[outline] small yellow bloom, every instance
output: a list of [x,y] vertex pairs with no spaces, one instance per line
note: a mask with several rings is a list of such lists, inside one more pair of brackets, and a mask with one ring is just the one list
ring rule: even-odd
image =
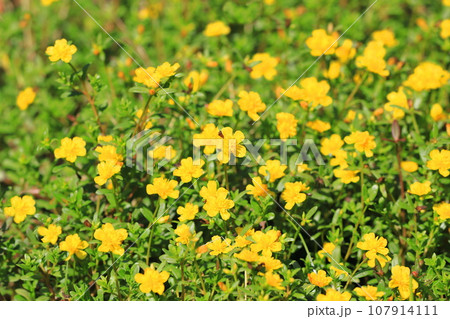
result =
[[98,174],[99,175],[94,178],[95,183],[96,183],[101,186],[105,184],[111,177],[120,172],[121,168],[121,165],[118,165],[117,162],[109,160],[111,161],[101,162],[97,165]]
[[145,269],[143,274],[140,273],[136,274],[134,278],[136,282],[140,284],[139,288],[141,292],[146,293],[153,292],[162,295],[165,289],[164,284],[169,278],[170,274],[166,271],[162,271],[160,272],[154,269],[153,265],[150,267]]
[[319,270],[318,273],[309,273],[307,276],[310,283],[319,287],[323,287],[328,285],[332,280],[332,278],[327,276],[326,272],[323,270]]
[[426,91],[439,88],[446,84],[450,78],[450,72],[446,71],[440,66],[430,62],[421,62],[414,70],[414,71],[403,84],[404,85],[411,88],[416,91]]
[[233,255],[234,257],[247,262],[255,262],[259,261],[260,257],[257,252],[252,251],[247,249],[243,249],[242,251]]
[[321,121],[322,120],[317,120],[313,121],[308,121],[306,125],[310,128],[318,132],[322,133],[325,131],[329,130],[331,127],[330,123]]
[[302,193],[304,191],[309,190],[309,186],[308,188],[304,183],[300,182],[296,182],[292,183],[289,182],[285,184],[285,188],[282,193],[281,197],[286,203],[285,208],[289,210],[296,204],[300,204],[306,200],[306,194]]
[[313,56],[319,56],[323,54],[328,55],[334,54],[337,46],[338,33],[336,31],[330,35],[323,29],[317,29],[312,32],[312,36],[306,39],[306,45],[311,49],[310,54]]
[[443,220],[449,219],[450,217],[450,204],[445,202],[443,202],[439,204],[433,206],[433,210],[438,214],[440,219]]
[[441,38],[445,39],[450,37],[450,19],[446,19],[442,21],[440,25],[441,30],[440,33]]
[[259,119],[258,113],[266,111],[266,105],[262,101],[259,94],[255,92],[249,91],[251,92],[244,91],[240,91],[239,96],[238,105],[242,111],[247,112],[248,116],[254,121]]
[[370,41],[367,46],[364,50],[363,55],[356,58],[356,63],[357,67],[362,68],[367,68],[367,70],[371,72],[379,75],[385,77],[391,73],[386,69],[386,63],[384,59],[386,52],[385,48],[383,47],[383,43],[379,41]]
[[54,245],[57,241],[59,236],[62,232],[62,228],[59,226],[53,224],[49,224],[48,228],[41,226],[38,229],[38,234],[44,237],[40,240],[44,243],[50,243]]
[[434,104],[433,104],[430,111],[430,115],[434,121],[442,121],[447,119],[447,115],[444,111],[441,105],[437,103],[436,103]]
[[363,297],[368,301],[372,301],[376,300],[380,297],[382,297],[385,293],[381,291],[378,291],[377,287],[368,285],[369,286],[364,286],[353,289],[358,296]]
[[406,95],[404,92],[402,87],[401,86],[397,92],[392,92],[387,95],[387,98],[389,102],[384,105],[384,110],[388,112],[392,112],[392,115],[393,119],[399,119],[403,118],[405,114],[404,109],[408,110],[409,108],[408,100]]
[[230,29],[224,22],[220,21],[214,21],[216,22],[209,23],[203,33],[205,36],[210,37],[216,37],[229,34],[230,33]]
[[173,159],[176,155],[176,150],[170,145],[158,145],[160,146],[155,146],[155,148],[151,150],[149,150],[148,155],[152,158],[156,160],[160,160],[163,159],[169,160]]
[[298,121],[296,120],[294,115],[289,113],[282,112],[276,114],[277,124],[277,129],[280,134],[280,139],[285,140],[290,137],[294,137],[297,133],[296,127]]
[[196,215],[198,212],[199,211],[199,207],[196,205],[189,203],[188,203],[184,206],[186,207],[181,207],[181,206],[177,208],[177,213],[181,216],[177,219],[180,221],[192,220],[195,219]]
[[248,194],[250,194],[254,196],[254,198],[262,197],[266,197],[269,193],[268,185],[263,183],[261,177],[255,177],[253,178],[252,179],[253,185],[247,185],[246,188],[247,192],[248,190]]
[[206,244],[207,248],[211,250],[209,255],[217,256],[221,254],[225,254],[232,250],[233,248],[234,247],[230,245],[232,240],[228,239],[228,238],[222,241],[221,237],[219,236],[213,236],[213,237],[210,242]]
[[174,169],[173,175],[176,176],[180,177],[183,183],[187,183],[189,182],[194,178],[198,178],[205,173],[201,167],[205,164],[204,160],[200,160],[198,164],[199,165],[195,165],[194,166],[192,157],[187,157],[189,158],[183,159],[181,161],[181,166],[175,170]]
[[218,146],[217,140],[220,136],[219,135],[219,130],[213,123],[209,123],[202,127],[202,132],[199,134],[194,134],[193,137],[193,145],[196,147],[205,146],[204,149],[204,153],[208,155],[213,153],[215,151],[217,144]]
[[370,233],[363,236],[363,241],[358,242],[357,247],[362,250],[366,250],[367,251],[365,255],[369,259],[368,262],[369,267],[375,267],[375,260],[378,260],[382,268],[386,263],[392,259],[387,255],[390,249],[386,248],[387,244],[387,240],[382,237],[376,237],[374,233]]
[[346,291],[342,293],[332,288],[330,288],[326,290],[326,294],[319,294],[317,297],[317,301],[348,301],[352,298],[350,293]]
[[409,188],[408,192],[415,195],[422,196],[428,194],[430,191],[431,193],[431,186],[430,188],[431,183],[430,181],[426,181],[422,183],[418,182],[414,182],[414,183],[410,185],[410,190]]
[[98,143],[102,143],[103,142],[107,143],[112,141],[113,140],[113,136],[109,135],[99,135],[97,138]]
[[397,44],[397,40],[395,38],[394,32],[388,29],[384,29],[386,30],[382,30],[373,32],[372,37],[375,41],[379,41],[383,43],[386,47],[392,47],[396,45]]
[[341,179],[341,182],[345,184],[354,183],[358,182],[360,178],[357,174],[359,173],[359,170],[348,170],[341,167],[341,168],[334,169],[333,172],[335,176],[336,177]]
[[285,95],[295,101],[301,100],[311,104],[311,107],[315,107],[321,105],[325,107],[330,105],[332,102],[332,98],[326,94],[331,90],[329,84],[325,80],[319,81],[314,77],[310,77],[301,80],[300,83],[301,88],[294,85],[289,88],[286,92]]
[[65,261],[68,261],[71,257],[71,256],[75,254],[79,259],[84,259],[87,255],[88,254],[84,251],[89,245],[87,241],[82,241],[77,233],[73,235],[68,235],[65,239],[64,241],[60,242],[59,247],[61,251],[67,251],[69,254]]
[[400,295],[402,299],[408,299],[411,293],[411,286],[413,294],[418,287],[418,283],[410,276],[410,269],[407,267],[396,265],[391,270],[392,274],[392,278],[389,282],[389,288],[398,288]]
[[252,235],[252,239],[256,242],[250,246],[250,249],[255,252],[261,252],[263,256],[272,256],[272,252],[276,252],[281,251],[282,245],[278,240],[282,233],[278,230],[270,230],[265,233],[261,231],[257,231]]
[[34,199],[28,195],[22,196],[24,197],[15,196],[11,198],[11,207],[5,207],[4,210],[5,216],[14,217],[14,222],[18,224],[24,221],[27,215],[32,215],[36,213],[35,203]]
[[107,224],[102,225],[101,229],[97,229],[94,233],[94,238],[102,242],[100,246],[98,247],[98,251],[108,253],[106,252],[111,252],[114,254],[121,255],[124,253],[124,249],[121,246],[122,242],[128,237],[128,233],[126,229],[115,229],[113,225],[109,223],[105,223]]
[[[335,266],[330,266],[330,270],[333,270],[336,276],[338,277],[344,274],[345,275],[344,278],[349,275],[346,271],[341,268],[333,267]],[[340,265],[343,265],[341,262]]]
[[278,290],[285,290],[285,287],[282,286],[283,279],[277,274],[273,274],[270,270],[270,272],[266,272],[264,276],[266,280],[266,284]]
[[221,131],[221,142],[218,147],[217,160],[223,164],[226,164],[230,162],[231,156],[235,157],[240,158],[244,157],[246,153],[246,149],[244,145],[240,145],[245,138],[244,134],[241,131],[237,130],[234,133],[232,127],[224,127]]
[[356,50],[353,46],[352,40],[346,39],[341,46],[337,48],[335,54],[339,59],[341,63],[345,63],[354,57],[356,53]]
[[215,116],[232,116],[233,114],[233,102],[229,99],[225,100],[215,100],[208,104],[206,108],[207,112],[212,115]]
[[27,87],[18,94],[16,101],[16,103],[20,110],[26,110],[29,106],[29,105],[33,103],[36,96],[36,94],[32,88],[31,87]]
[[406,171],[409,172],[413,172],[417,171],[418,167],[418,164],[416,162],[410,161],[402,161],[401,164],[401,168]]
[[205,84],[208,79],[209,75],[207,71],[203,70],[201,72],[195,71],[191,71],[183,81],[183,82],[192,92],[196,92]]
[[276,58],[272,57],[267,53],[256,53],[248,63],[260,62],[253,66],[250,74],[251,78],[256,79],[260,78],[264,76],[267,80],[271,81],[277,73],[276,66],[278,65],[278,61]]
[[432,170],[438,170],[441,175],[445,177],[449,176],[450,164],[450,151],[444,149],[440,151],[438,150],[432,150],[429,154],[431,160],[427,161],[427,168],[431,169]]
[[356,150],[360,152],[364,152],[367,157],[372,157],[373,155],[372,148],[373,150],[376,146],[375,140],[374,142],[375,137],[369,134],[370,133],[366,131],[362,132],[360,131],[357,131],[353,132],[348,136],[344,138],[344,141],[348,144],[354,144]]
[[284,171],[287,169],[287,165],[281,165],[281,162],[278,160],[268,160],[267,162],[266,160],[266,165],[260,167],[259,170],[259,174],[265,176],[269,175],[269,182],[273,182],[278,179],[284,176],[286,176],[285,175]]
[[319,251],[318,252],[319,257],[323,258],[327,254],[331,255],[333,251],[336,247],[333,243],[328,242],[323,244],[323,249]]
[[76,46],[72,44],[73,45],[69,45],[66,39],[58,39],[60,40],[56,40],[54,46],[51,46],[47,47],[45,54],[49,55],[49,60],[53,62],[55,62],[61,60],[66,63],[68,63],[72,60],[72,56],[77,50]]
[[76,161],[77,157],[82,157],[86,155],[86,151],[85,147],[86,143],[83,139],[79,137],[75,137],[71,139],[67,137],[61,140],[61,146],[55,149],[54,152],[55,158],[59,159],[60,158],[64,158],[68,161],[72,163]]
[[277,269],[281,268],[283,265],[280,260],[274,258],[270,256],[260,256],[258,261],[259,261],[260,264],[264,264],[264,265],[266,272],[270,272]]
[[324,72],[324,76],[330,80],[338,78],[340,74],[341,63],[336,61],[332,61],[329,66],[329,69],[325,71]]
[[234,203],[233,200],[227,199],[228,192],[225,188],[221,187],[216,191],[214,191],[216,184],[215,180],[208,182],[208,188],[202,187],[200,194],[203,198],[206,198],[206,202],[203,207],[207,213],[211,217],[215,217],[218,213],[223,220],[228,220],[231,216],[228,210],[234,207]]
[[53,3],[58,1],[60,0],[41,0],[41,4],[44,6],[49,6]]
[[320,151],[323,155],[327,156],[328,155],[336,155],[337,153],[341,148],[344,144],[344,142],[338,134],[334,134],[329,137],[331,138],[325,138],[321,140],[321,146]]
[[190,230],[189,226],[185,224],[180,224],[174,231],[174,233],[178,236],[175,241],[179,243],[187,245],[192,239],[193,241],[193,235]]
[[164,62],[164,63],[157,67],[156,70],[156,71],[160,76],[162,78],[170,77],[176,74],[176,72],[179,68],[180,67],[179,63],[175,63],[172,65],[168,62]]
[[163,177],[158,177],[160,178],[154,178],[153,183],[146,186],[146,191],[148,195],[151,195],[156,194],[163,199],[167,199],[167,197],[176,198],[180,197],[179,196],[179,191],[174,189],[178,184],[178,182],[174,180],[169,180]]
[[117,154],[117,150],[115,146],[110,145],[106,145],[104,146],[99,146],[95,148],[96,152],[100,153],[98,157],[99,161],[110,161],[117,164],[117,165],[121,165],[121,161],[123,160],[123,156],[121,154]]

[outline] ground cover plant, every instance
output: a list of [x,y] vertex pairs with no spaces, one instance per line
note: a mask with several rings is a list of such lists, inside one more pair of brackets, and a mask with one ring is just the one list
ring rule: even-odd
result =
[[345,0],[184,1],[123,1],[19,0],[0,3],[0,109],[0,300],[445,300],[449,293],[448,245],[450,144],[449,101],[450,0],[413,0],[367,1]]

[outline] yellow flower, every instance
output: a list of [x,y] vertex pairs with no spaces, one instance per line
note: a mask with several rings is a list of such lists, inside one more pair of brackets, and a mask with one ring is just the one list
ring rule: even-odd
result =
[[356,53],[356,49],[353,46],[353,44],[351,40],[347,39],[343,42],[342,46],[339,46],[336,50],[335,54],[339,59],[341,63],[346,63],[346,62],[354,57]]
[[188,203],[184,206],[186,207],[181,207],[181,206],[177,208],[177,213],[181,216],[177,219],[180,221],[192,220],[195,219],[196,215],[198,212],[199,211],[199,207],[196,205],[189,203]]
[[266,108],[266,106],[262,101],[259,94],[255,92],[250,91],[250,92],[245,91],[241,91],[239,94],[239,98],[238,103],[239,106],[242,111],[247,112],[248,116],[254,121],[258,120],[259,118],[258,112],[264,112]]
[[358,182],[360,178],[357,174],[359,173],[359,170],[347,170],[341,167],[341,168],[334,169],[333,172],[336,178],[340,178],[341,182],[345,184],[354,183]]
[[178,184],[178,182],[174,180],[169,180],[163,177],[158,177],[160,178],[154,178],[153,183],[146,186],[146,191],[148,195],[156,194],[163,199],[167,199],[167,197],[176,198],[180,197],[179,196],[179,191],[174,189]]
[[325,80],[319,81],[314,77],[310,77],[304,79],[300,81],[301,88],[294,85],[290,87],[287,91],[285,95],[295,101],[302,100],[310,103],[312,107],[317,107],[315,106],[321,105],[325,107],[332,103],[332,98],[326,95],[330,88],[329,84]]
[[385,48],[383,47],[383,43],[378,41],[370,41],[364,51],[362,56],[357,56],[356,63],[357,67],[361,68],[365,67],[369,71],[380,75],[384,77],[390,74],[388,70],[386,70],[386,63],[384,59],[386,52]]
[[306,199],[306,194],[302,193],[304,191],[309,190],[309,186],[308,188],[304,183],[300,182],[296,182],[292,183],[289,182],[285,184],[285,188],[282,193],[281,197],[286,203],[285,208],[289,210],[296,204],[303,203]]
[[281,162],[278,160],[268,160],[267,162],[266,160],[266,165],[260,167],[259,170],[259,174],[265,176],[269,175],[269,182],[273,182],[278,179],[284,176],[285,176],[284,170],[285,171],[287,167],[287,165],[281,165]]
[[68,261],[71,257],[71,256],[75,254],[79,259],[84,259],[87,255],[88,254],[84,251],[89,245],[87,241],[82,241],[77,233],[73,235],[68,235],[65,239],[64,241],[60,242],[59,247],[61,251],[67,251],[69,254],[65,261]]
[[278,61],[276,58],[272,57],[267,53],[256,53],[253,57],[248,63],[260,62],[253,66],[250,74],[251,78],[256,79],[260,78],[264,76],[268,81],[272,80],[277,73],[276,66],[278,65]]
[[36,213],[35,203],[34,199],[28,195],[22,196],[24,197],[15,196],[11,198],[11,207],[5,207],[4,210],[5,216],[14,217],[14,222],[18,224],[24,221],[27,215],[32,215]]
[[164,62],[164,63],[157,67],[155,72],[159,74],[161,78],[170,77],[176,74],[176,70],[178,70],[180,66],[179,63],[175,63],[172,65],[168,62]]
[[117,164],[117,165],[121,165],[121,163],[120,163],[123,159],[122,155],[121,154],[117,154],[117,150],[115,146],[110,145],[106,145],[104,146],[99,146],[95,148],[95,151],[99,153],[99,161],[110,161]]
[[176,151],[171,145],[165,146],[167,145],[158,145],[160,146],[156,146],[153,150],[149,150],[148,155],[152,158],[157,160],[164,159],[169,160],[173,159],[176,155]]
[[446,6],[450,6],[450,0],[442,0],[443,5]]
[[[351,123],[355,118],[357,113],[353,110],[349,110],[345,118],[344,117],[344,122],[347,123]],[[362,119],[363,117],[363,115],[362,114],[358,114],[358,119]]]
[[297,172],[299,173],[303,173],[303,172],[311,170],[307,164],[303,163],[302,163],[298,165],[297,166]]
[[413,74],[409,75],[408,79],[403,83],[406,86],[411,88],[416,91],[430,90],[439,88],[446,84],[450,78],[450,73],[444,69],[440,66],[430,62],[421,62],[414,70]]
[[409,172],[413,172],[417,171],[418,167],[418,164],[416,162],[410,161],[402,161],[401,164],[401,168],[406,171]]
[[49,224],[48,228],[41,226],[38,229],[38,234],[44,237],[40,240],[44,243],[50,243],[54,245],[57,241],[59,236],[62,232],[62,228],[59,226],[53,224]]
[[233,255],[234,257],[247,262],[255,262],[259,261],[260,255],[259,257],[258,253],[247,249],[243,249],[242,251]]
[[153,265],[150,267],[145,269],[143,274],[140,273],[136,274],[134,278],[136,282],[140,284],[139,288],[141,292],[146,293],[153,292],[162,295],[165,289],[164,284],[168,279],[170,275],[167,271],[162,271],[160,272],[154,269]]
[[445,177],[449,176],[450,164],[450,151],[442,149],[441,151],[437,150],[432,150],[429,154],[431,160],[427,161],[427,167],[432,170],[438,170],[441,175]]
[[157,72],[156,73],[156,68],[152,67],[148,67],[147,70],[141,67],[137,69],[134,71],[135,75],[133,78],[133,81],[143,84],[148,87],[154,89],[159,87],[162,76]]
[[433,206],[433,210],[438,214],[440,219],[443,220],[449,219],[450,217],[450,204],[445,202],[443,202],[439,204]]
[[[219,136],[219,130],[214,124],[211,123],[207,124],[202,128],[202,132],[199,134],[194,134],[193,137],[193,145],[196,147],[205,146],[204,149],[204,153],[208,155],[213,153],[215,150],[217,145],[219,145],[215,142],[218,140]],[[206,145],[206,147],[204,141],[206,141],[213,142],[208,144],[215,144],[213,145]]]
[[258,261],[259,261],[260,264],[264,264],[264,265],[266,272],[270,272],[277,269],[281,268],[283,265],[280,260],[274,258],[270,256],[260,256]]
[[110,142],[114,139],[113,138],[111,135],[99,135],[97,138],[98,143],[107,142],[105,143]]
[[285,290],[285,287],[282,286],[283,279],[277,274],[273,274],[273,273],[269,271],[270,272],[266,272],[264,276],[265,276],[266,284],[278,290]]
[[225,100],[215,100],[208,104],[206,108],[207,112],[212,115],[217,116],[232,116],[233,114],[233,102],[229,99]]
[[312,129],[321,133],[330,129],[331,127],[330,123],[321,121],[322,120],[317,120],[313,121],[308,121],[306,125]]
[[99,252],[111,252],[114,254],[121,255],[124,253],[124,249],[121,246],[122,242],[128,237],[128,233],[126,229],[115,229],[113,225],[109,223],[105,223],[107,224],[102,225],[101,229],[97,229],[94,233],[94,238],[102,242],[98,249]]
[[86,143],[83,139],[79,137],[75,137],[71,139],[67,137],[61,140],[61,146],[55,149],[54,152],[55,158],[59,159],[60,158],[64,158],[68,161],[72,163],[76,161],[77,157],[82,157],[86,155],[86,151],[85,147]]
[[324,243],[323,248],[322,250],[318,251],[318,256],[322,258],[327,254],[331,255],[333,251],[336,247],[333,243],[327,242],[328,243]]
[[193,92],[197,92],[206,82],[209,76],[207,71],[203,70],[201,72],[195,71],[191,71],[183,81],[184,84]]
[[255,252],[262,252],[262,256],[272,256],[272,252],[276,252],[281,251],[282,245],[278,240],[282,233],[278,230],[270,230],[265,233],[261,231],[257,231],[252,235],[252,239],[256,242],[250,246],[250,249]]
[[44,6],[49,6],[53,3],[58,1],[60,0],[41,0],[41,4]]
[[428,194],[430,191],[431,193],[431,186],[430,188],[431,183],[430,181],[426,181],[422,183],[418,182],[414,182],[414,183],[410,185],[410,190],[409,188],[408,192],[415,195],[422,196]]
[[379,41],[383,43],[386,47],[392,47],[396,45],[397,44],[397,40],[395,38],[393,31],[386,29],[384,30],[382,30],[373,32],[372,37],[375,41]]
[[337,46],[337,42],[338,36],[337,32],[335,32],[330,35],[323,29],[317,29],[312,32],[312,36],[306,39],[306,45],[311,49],[310,54],[313,56],[319,56],[323,54],[328,55],[334,54]]
[[340,70],[341,66],[340,62],[334,61],[332,61],[329,66],[329,69],[324,71],[324,77],[325,77],[331,80],[334,79],[338,78],[340,74]]
[[433,104],[430,111],[430,115],[434,121],[440,121],[445,120],[447,119],[447,115],[444,111],[441,105],[437,103]]
[[190,230],[189,226],[185,224],[180,224],[174,231],[174,233],[178,236],[175,241],[186,245],[193,239],[192,237],[193,235]]
[[122,167],[116,163],[118,162],[112,161],[107,161],[105,162],[100,162],[97,166],[98,174],[99,175],[94,178],[95,183],[96,183],[101,186],[105,184],[112,176],[120,172],[121,168]]
[[440,34],[441,38],[445,39],[449,37],[450,37],[450,19],[446,19],[442,21],[440,27],[441,29]]
[[376,237],[374,233],[370,233],[363,236],[363,241],[358,242],[357,247],[362,250],[366,250],[367,251],[365,255],[369,259],[368,262],[369,267],[375,267],[375,260],[378,260],[382,268],[386,263],[392,259],[387,255],[390,249],[386,248],[387,244],[387,240],[382,237]]
[[208,181],[207,187],[203,186],[199,194],[207,201],[203,207],[207,211],[208,216],[213,217],[220,213],[222,219],[227,221],[230,217],[230,214],[228,210],[234,207],[234,202],[227,198],[228,192],[225,188],[221,187],[217,190],[217,185],[215,181]]
[[372,149],[376,148],[376,144],[374,140],[375,138],[374,136],[370,135],[368,131],[360,132],[362,131],[357,131],[350,133],[352,134],[344,138],[344,141],[348,144],[354,144],[356,150],[360,152],[364,152],[367,157],[372,157],[373,155]]
[[342,293],[341,293],[336,290],[332,288],[330,288],[326,290],[326,294],[319,294],[317,297],[317,301],[348,301],[352,298],[350,293],[346,291]]
[[28,105],[32,104],[36,96],[36,94],[32,88],[31,87],[27,87],[18,94],[16,101],[16,103],[20,110],[25,110],[30,106]]
[[371,301],[376,300],[380,297],[382,297],[385,293],[377,290],[377,287],[368,285],[369,286],[364,286],[356,288],[354,290],[357,295],[361,297],[364,297],[367,301]]
[[222,143],[218,148],[219,150],[217,156],[218,161],[226,165],[231,160],[231,156],[241,158],[245,156],[246,150],[245,146],[240,145],[245,138],[244,134],[238,130],[233,133],[233,129],[230,127],[224,127],[221,131],[221,139]]
[[230,33],[230,29],[224,22],[220,21],[214,21],[216,22],[209,23],[203,33],[205,36],[210,37],[215,37],[223,35],[226,35]]
[[329,137],[331,138],[326,138],[322,139],[321,144],[320,152],[325,156],[330,155],[336,155],[337,153],[341,148],[344,144],[344,142],[338,134],[334,134]]
[[174,169],[173,175],[176,176],[180,177],[183,183],[187,183],[189,182],[194,178],[198,178],[205,173],[201,167],[205,164],[204,160],[200,160],[199,165],[195,165],[194,166],[192,157],[187,157],[189,158],[183,159],[181,161],[181,166],[175,170]]
[[294,137],[297,133],[296,127],[298,121],[296,120],[294,115],[289,113],[282,112],[276,114],[277,124],[277,129],[280,134],[280,139],[285,140],[290,137]]
[[418,283],[415,280],[411,278],[410,273],[410,269],[407,267],[396,265],[391,270],[392,274],[392,278],[389,282],[389,288],[398,288],[402,299],[408,299],[411,293],[410,285],[413,293],[418,287]]
[[[342,275],[343,274],[345,275],[344,278],[349,275],[348,274],[345,270],[342,270],[342,268],[338,268],[333,266],[330,266],[330,270],[333,270],[336,276],[338,277]],[[341,262],[340,265],[343,265]]]
[[[330,160],[330,164],[333,166],[340,166],[341,169],[344,169],[348,167],[347,158],[347,152],[343,150],[338,150],[334,155],[335,157]],[[338,174],[349,177],[349,178],[353,178],[359,171],[353,171],[352,173],[348,172],[338,172]],[[336,175],[336,172],[334,172],[336,177],[340,177]]]
[[269,192],[267,184],[264,184],[261,178],[259,177],[256,177],[252,178],[253,185],[247,185],[246,187],[246,191],[247,189],[248,193],[254,196],[254,198],[262,197],[266,197],[267,196]]
[[206,244],[208,249],[210,249],[210,255],[217,256],[223,253],[225,254],[232,250],[234,248],[229,244],[231,244],[231,240],[227,238],[223,242],[220,236],[213,236],[210,242]]
[[393,119],[399,119],[403,118],[405,114],[403,109],[409,110],[409,106],[406,94],[403,92],[403,88],[401,86],[397,92],[392,92],[387,95],[387,98],[389,102],[384,105],[384,110],[388,112],[392,112]]
[[326,272],[323,270],[319,270],[318,273],[309,273],[307,276],[310,283],[319,287],[323,287],[328,285],[332,280],[332,278],[327,276]]
[[49,55],[49,60],[53,62],[55,62],[61,60],[66,63],[70,62],[72,58],[72,56],[77,50],[76,46],[72,44],[73,45],[69,45],[66,39],[58,39],[60,40],[56,40],[54,46],[51,46],[47,47],[45,54]]

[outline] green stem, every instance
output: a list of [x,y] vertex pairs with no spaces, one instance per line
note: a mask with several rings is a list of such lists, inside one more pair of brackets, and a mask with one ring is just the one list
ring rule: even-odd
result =
[[356,84],[356,85],[347,99],[345,103],[345,106],[349,106],[348,105],[354,97],[355,95],[358,91],[361,86],[365,81],[367,78],[369,73],[366,71],[362,78],[360,82]]
[[117,293],[119,301],[123,300],[122,299],[121,295],[119,282],[119,278],[116,265],[115,266],[115,261],[113,253],[111,251],[112,265],[114,270],[115,276],[116,285]]
[[196,258],[194,258],[194,265],[198,276],[201,283],[202,289],[202,294],[204,295],[206,294],[205,281],[204,283],[203,277],[200,271]]
[[346,290],[350,282],[351,280],[352,282],[353,277],[365,261],[364,257],[363,259],[357,266],[349,277],[349,279],[348,279],[346,284],[344,288],[344,292]]
[[152,218],[153,223],[150,223],[149,227],[151,227],[148,244],[146,258],[146,264],[150,266],[149,263],[150,256],[151,250],[152,240],[154,232],[155,227],[154,226],[156,217],[159,210],[160,205],[160,201],[159,198],[155,208],[155,211]]
[[136,135],[137,132],[140,131],[143,124],[146,118],[146,114],[148,111],[150,102],[153,96],[154,95],[150,95],[148,99],[147,100],[142,113],[141,117],[140,117],[138,122],[135,128],[133,135]]

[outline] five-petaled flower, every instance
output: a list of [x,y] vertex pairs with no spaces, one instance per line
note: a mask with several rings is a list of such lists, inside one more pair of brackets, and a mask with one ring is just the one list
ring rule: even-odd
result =
[[72,44],[70,45],[69,45],[67,40],[63,38],[63,39],[56,40],[54,46],[51,46],[47,47],[45,54],[49,55],[49,60],[53,62],[57,62],[57,61],[61,60],[66,63],[68,63],[72,60],[72,56],[77,50],[76,46]]
[[87,256],[87,253],[83,250],[86,249],[89,245],[87,241],[82,241],[78,234],[73,234],[75,235],[68,235],[65,239],[64,241],[60,242],[59,247],[61,251],[66,251],[68,252],[68,256],[65,260],[67,261],[75,254],[78,258],[83,259]]
[[50,224],[47,228],[41,225],[38,229],[38,234],[44,237],[40,240],[44,243],[50,243],[54,245],[55,245],[57,241],[59,236],[62,232],[62,230],[61,226],[53,225],[55,224]]
[[390,249],[386,248],[387,244],[387,240],[382,237],[376,237],[374,233],[368,233],[363,236],[363,240],[357,243],[357,248],[368,251],[365,254],[368,259],[368,263],[369,267],[375,267],[375,263],[376,259],[380,264],[383,268],[387,262],[392,259],[387,255]]
[[179,196],[179,191],[174,189],[178,184],[178,182],[174,180],[169,180],[163,177],[157,177],[159,178],[154,178],[153,183],[146,186],[146,191],[148,195],[156,194],[163,199],[167,199],[169,197],[174,198],[178,198]]
[[123,228],[119,229],[115,229],[111,223],[106,223],[99,229],[94,232],[94,238],[102,242],[100,246],[98,247],[98,251],[103,252],[112,252],[113,254],[122,255],[124,252],[124,248],[121,247],[122,243],[128,236],[127,230]]
[[15,196],[11,198],[11,207],[5,207],[4,212],[6,216],[14,217],[14,222],[18,224],[24,221],[27,215],[32,215],[36,213],[35,203],[34,199],[28,195],[22,196],[24,197]]
[[86,143],[81,137],[77,137],[71,138],[66,137],[61,140],[61,146],[55,149],[54,152],[55,158],[59,159],[60,158],[65,158],[67,161],[72,163],[76,161],[77,157],[82,157],[86,155],[86,149],[85,147]]
[[150,267],[145,269],[143,274],[140,273],[136,274],[134,278],[136,282],[140,284],[139,288],[141,292],[146,293],[153,292],[162,295],[165,289],[164,283],[169,279],[170,275],[167,271],[163,271],[159,272],[160,271],[154,269],[153,265]]

